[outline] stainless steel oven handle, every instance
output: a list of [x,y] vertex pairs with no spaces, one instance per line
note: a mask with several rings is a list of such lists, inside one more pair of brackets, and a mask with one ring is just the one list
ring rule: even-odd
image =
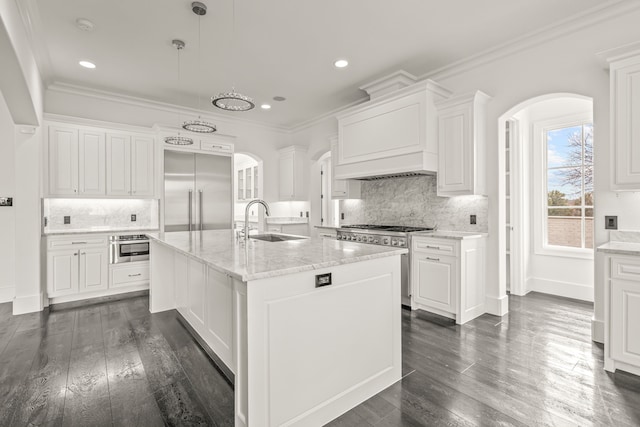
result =
[[188,193],[188,231],[192,231],[192,205],[193,191],[190,189]]
[[199,190],[199,220],[200,218],[199,230],[202,231],[203,229],[203,190]]

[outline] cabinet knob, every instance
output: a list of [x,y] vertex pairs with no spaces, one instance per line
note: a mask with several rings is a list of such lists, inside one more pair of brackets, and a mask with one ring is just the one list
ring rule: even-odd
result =
[[77,189],[74,189],[74,193],[77,193]]
[[74,256],[78,256],[78,253],[74,253]]

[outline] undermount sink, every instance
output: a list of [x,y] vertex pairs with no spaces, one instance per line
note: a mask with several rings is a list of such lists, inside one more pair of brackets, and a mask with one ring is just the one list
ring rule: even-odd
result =
[[301,236],[288,235],[278,234],[258,234],[256,235],[252,235],[248,236],[252,239],[255,239],[270,242],[278,242],[292,240],[304,239],[307,237]]

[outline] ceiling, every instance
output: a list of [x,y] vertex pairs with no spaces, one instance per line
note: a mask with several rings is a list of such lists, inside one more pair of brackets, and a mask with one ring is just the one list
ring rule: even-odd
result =
[[[36,8],[31,12],[36,28],[36,41],[49,57],[44,65],[48,81],[71,84],[220,113],[209,101],[212,95],[235,86],[238,91],[253,97],[257,104],[268,102],[274,107],[268,112],[259,108],[243,113],[223,113],[278,126],[291,127],[361,99],[365,96],[358,86],[400,69],[419,76],[607,2],[600,0],[348,0],[239,0],[235,2],[235,26],[233,18],[234,0],[204,0],[209,12],[201,18],[192,13],[190,0],[34,0]],[[184,40],[187,46],[180,54],[181,71],[178,79],[178,54],[170,42],[175,38]],[[95,26],[93,32],[84,32],[75,25],[76,18],[88,18]],[[332,63],[339,58],[347,58],[351,64],[346,69],[336,69]],[[84,59],[94,62],[98,68],[91,70],[80,67],[77,62]],[[198,19],[201,24],[201,55],[198,54]],[[273,96],[287,97],[285,102],[272,101]]]

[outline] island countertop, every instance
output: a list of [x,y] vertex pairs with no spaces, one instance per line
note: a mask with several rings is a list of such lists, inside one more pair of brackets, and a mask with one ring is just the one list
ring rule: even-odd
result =
[[308,238],[278,242],[268,242],[251,239],[247,250],[242,243],[237,242],[234,230],[212,230],[208,231],[157,233],[147,233],[152,240],[202,261],[214,269],[238,278],[244,282],[357,262],[408,253],[408,249],[317,238]]

